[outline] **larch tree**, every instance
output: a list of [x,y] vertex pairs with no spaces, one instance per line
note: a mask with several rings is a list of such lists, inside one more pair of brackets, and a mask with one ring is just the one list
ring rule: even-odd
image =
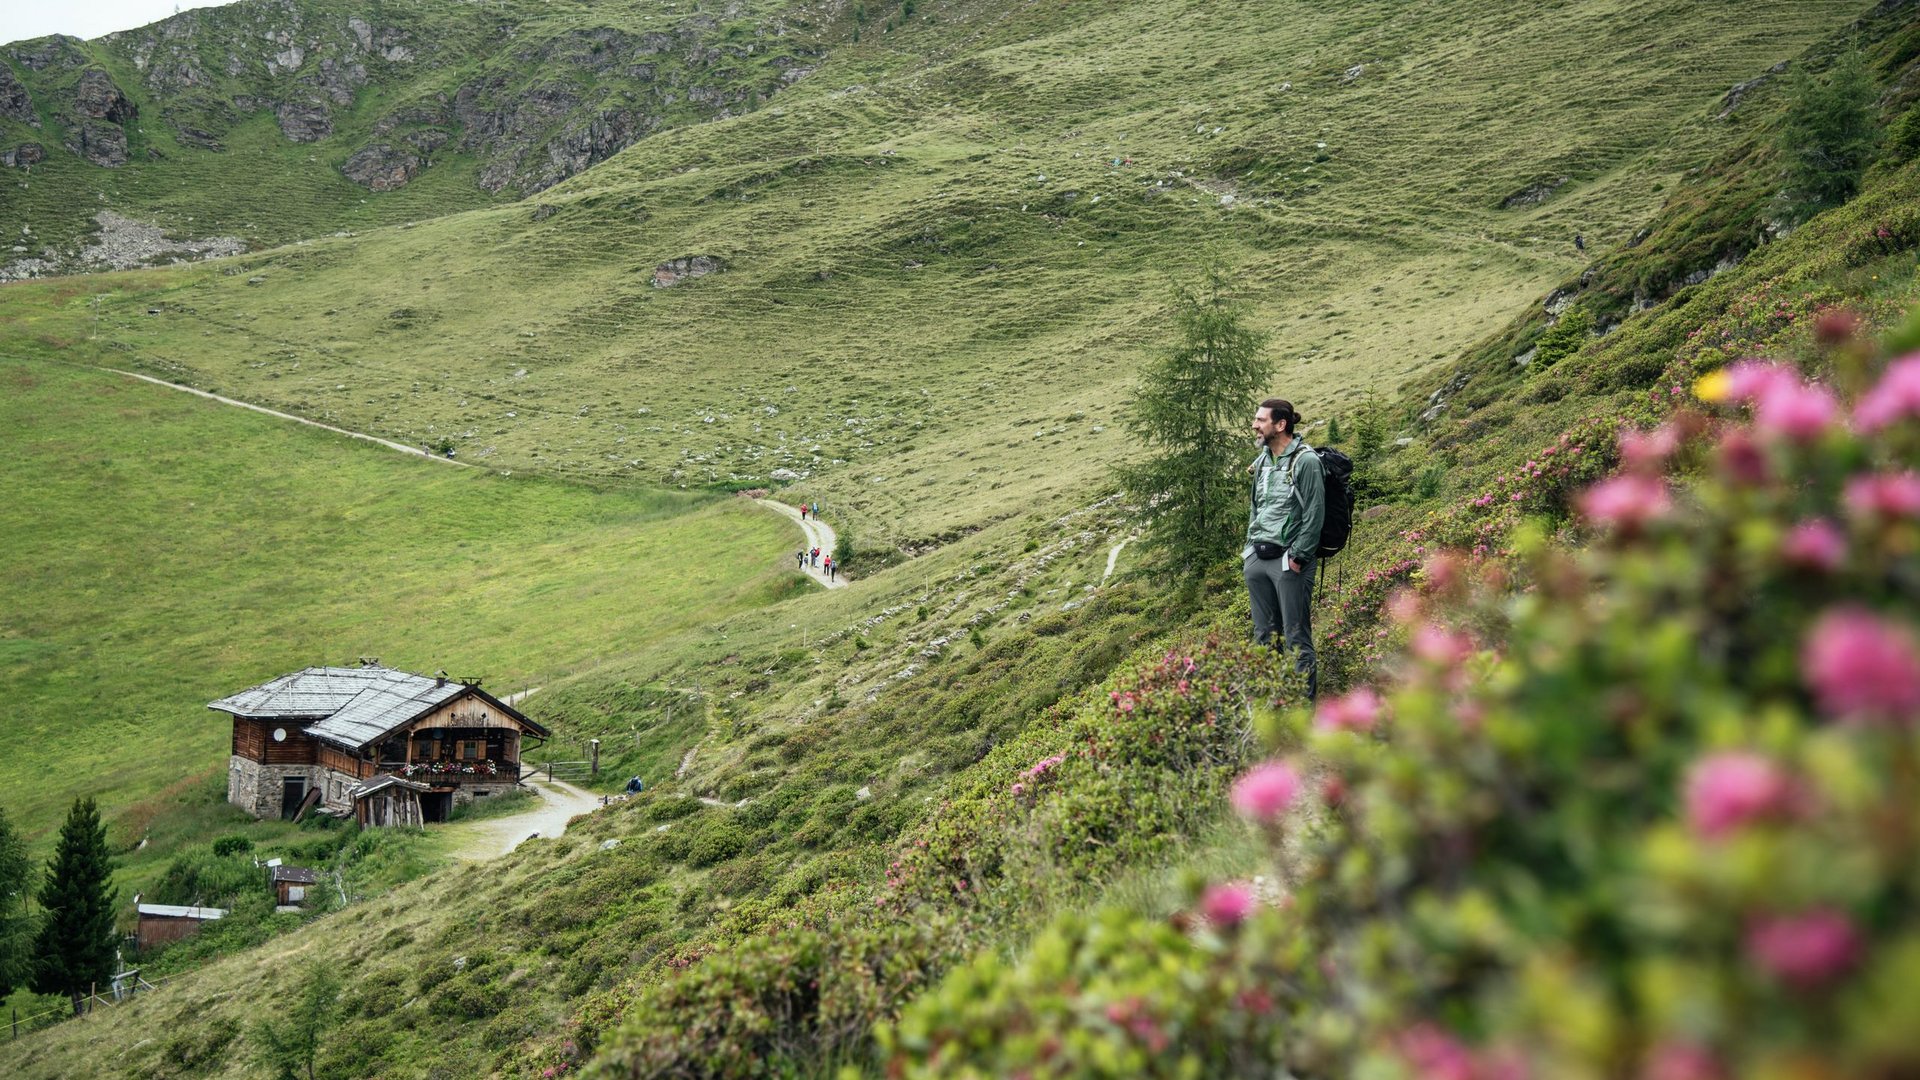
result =
[[102,822],[92,797],[76,800],[60,833],[57,849],[39,894],[43,917],[34,945],[33,990],[47,994],[67,994],[78,1014],[91,987],[112,978],[116,955],[116,937],[114,929],[114,891],[110,882],[112,866]]
[[1270,378],[1272,364],[1263,354],[1264,336],[1245,325],[1245,309],[1232,299],[1226,270],[1210,266],[1197,286],[1176,287],[1172,322],[1179,342],[1148,366],[1124,413],[1128,429],[1144,444],[1146,459],[1117,469],[1123,488],[1142,508],[1145,542],[1171,571],[1189,583],[1197,583],[1211,565],[1230,555],[1239,543],[1247,511],[1246,463],[1256,453],[1248,424]]

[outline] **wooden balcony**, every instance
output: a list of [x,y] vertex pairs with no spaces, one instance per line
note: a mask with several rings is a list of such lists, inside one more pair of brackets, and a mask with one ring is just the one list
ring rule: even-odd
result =
[[520,765],[515,762],[481,759],[469,761],[447,760],[408,763],[396,761],[379,763],[379,773],[393,773],[410,780],[440,786],[468,784],[516,783],[520,776]]

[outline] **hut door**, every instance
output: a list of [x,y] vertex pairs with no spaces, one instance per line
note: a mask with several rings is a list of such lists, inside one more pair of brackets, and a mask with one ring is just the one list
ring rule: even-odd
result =
[[304,777],[288,777],[283,780],[282,819],[290,819],[297,813],[306,794],[306,781]]

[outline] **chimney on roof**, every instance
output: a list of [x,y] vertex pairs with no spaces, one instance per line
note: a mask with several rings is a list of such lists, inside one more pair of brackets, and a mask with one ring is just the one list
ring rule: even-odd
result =
[[444,669],[437,672],[435,677],[436,687],[444,687],[448,677]]

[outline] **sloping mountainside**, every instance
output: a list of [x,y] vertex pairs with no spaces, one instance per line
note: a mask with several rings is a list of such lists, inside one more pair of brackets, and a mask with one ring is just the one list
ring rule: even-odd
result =
[[[1742,131],[1780,82],[1771,72],[1860,12],[1854,0],[1736,5],[1661,2],[1323,5],[1137,2],[1034,5],[960,1],[922,5],[886,34],[876,6],[861,41],[831,50],[812,74],[748,115],[661,132],[534,200],[122,282],[84,311],[90,327],[31,326],[53,351],[98,333],[116,363],[410,442],[452,436],[468,461],[684,485],[798,478],[891,539],[922,546],[1096,484],[1124,443],[1116,415],[1140,356],[1161,344],[1168,281],[1214,259],[1234,267],[1288,385],[1315,419],[1355,404],[1363,391],[1412,385],[1594,256],[1630,244],[1656,209]],[[1643,286],[1650,302],[1729,256],[1716,250]],[[1757,219],[1736,242],[1750,247],[1766,230]]]
[[[86,42],[58,36],[0,47],[0,162],[8,167],[0,221],[14,248],[0,277],[189,256],[199,249],[259,245],[444,213],[543,190],[661,129],[745,112],[807,74],[820,50],[813,22],[787,16],[788,3],[486,3],[415,0],[366,4],[295,0],[252,0],[190,11],[147,27]],[[133,214],[179,241],[170,248],[98,214]]]
[[[1320,600],[1327,692],[1375,681],[1407,632],[1382,612],[1391,588],[1442,587],[1422,565],[1436,547],[1490,579],[1559,585],[1533,573],[1546,536],[1578,538],[1575,493],[1617,461],[1614,435],[1662,419],[1695,379],[1743,352],[1817,356],[1816,317],[1843,308],[1850,334],[1880,334],[1914,306],[1920,205],[1915,146],[1888,148],[1852,201],[1794,228],[1779,219],[1779,163],[1770,146],[1794,66],[1821,71],[1860,49],[1882,119],[1911,130],[1920,53],[1913,4],[1660,2],[1221,4],[986,0],[751,9],[821,33],[814,71],[745,113],[659,131],[530,197],[199,264],[11,284],[0,290],[0,351],[34,437],[30,483],[60,483],[64,536],[83,538],[87,478],[156,490],[120,509],[124,533],[164,530],[198,489],[178,472],[190,446],[307,458],[307,481],[356,469],[404,501],[406,475],[144,396],[169,393],[74,366],[137,370],[411,443],[446,440],[494,472],[463,498],[513,499],[511,484],[553,484],[540,512],[540,593],[514,594],[517,574],[485,567],[498,591],[482,632],[552,639],[520,659],[473,653],[545,688],[532,700],[561,747],[600,738],[612,773],[646,772],[645,794],[499,859],[395,887],[342,885],[342,909],[247,939],[239,929],[207,945],[205,964],[164,959],[168,983],[133,1002],[0,1043],[0,1073],[252,1076],[263,1040],[256,1024],[291,1011],[317,970],[345,981],[315,1062],[315,1076],[1208,1075],[1189,1047],[1246,1049],[1214,1073],[1353,1075],[1366,1054],[1386,1054],[1374,1015],[1419,997],[1409,1016],[1481,1018],[1453,994],[1496,964],[1538,962],[1519,1012],[1570,1042],[1592,1069],[1539,1075],[1634,1076],[1648,1032],[1608,1026],[1604,991],[1558,978],[1560,953],[1532,944],[1571,924],[1573,945],[1613,949],[1617,927],[1537,890],[1519,856],[1486,888],[1522,911],[1509,924],[1480,895],[1481,878],[1371,940],[1340,939],[1382,997],[1327,987],[1301,939],[1191,933],[1196,882],[1242,879],[1272,902],[1283,888],[1259,836],[1225,812],[1227,786],[1271,744],[1300,745],[1299,685],[1270,655],[1242,643],[1248,614],[1234,572],[1180,594],[1134,548],[1108,467],[1132,450],[1122,408],[1143,356],[1168,344],[1168,285],[1217,262],[1269,338],[1277,383],[1314,423],[1334,417],[1380,444],[1361,451],[1367,507]],[[1332,923],[1398,896],[1393,881],[1438,865],[1455,884],[1484,865],[1423,815],[1466,812],[1472,774],[1391,759],[1375,807],[1424,799],[1385,841],[1426,847],[1371,861],[1358,843],[1322,916]],[[32,687],[41,731],[92,690],[55,642],[167,659],[169,644],[132,620],[163,624],[178,597],[134,591],[143,606],[96,626],[86,617],[12,616],[0,686]],[[713,505],[710,489],[773,485],[784,500],[817,499],[852,553],[852,587],[799,594],[766,586],[762,534],[714,542],[748,507]],[[1577,753],[1532,753],[1538,717],[1569,715],[1590,740],[1612,735],[1630,698],[1603,684],[1558,713],[1518,695],[1495,707],[1516,757],[1556,761],[1568,772],[1529,789],[1541,823],[1559,796],[1666,798],[1638,773],[1579,774]],[[634,620],[602,603],[596,624],[564,618],[600,574],[662,572],[685,560],[710,618]],[[687,517],[630,530],[619,509],[579,509],[577,490],[664,485]],[[1599,801],[1572,804],[1567,842],[1539,872],[1551,886],[1626,855],[1578,845],[1610,817]],[[62,589],[57,553],[22,560],[40,608],[112,599],[96,575]],[[152,790],[134,811],[150,820],[210,820],[211,785]],[[1516,1075],[1459,1058],[1395,1058],[1377,1076]],[[1609,623],[1622,649],[1646,641],[1669,679],[1694,642]],[[1210,979],[1250,939],[1282,960],[1249,985]],[[225,530],[283,541],[269,499],[237,506]],[[1671,967],[1632,972],[1652,1000],[1671,1003],[1699,988]],[[185,715],[212,696],[176,679],[142,705]],[[68,452],[61,431],[97,398],[100,448]],[[260,646],[207,624],[193,646],[223,661]],[[1148,920],[1136,934],[1073,920],[1103,904]],[[602,9],[547,6],[554,34],[599,23]],[[314,497],[316,528],[345,527],[359,507]],[[1406,933],[1430,933],[1446,961],[1414,969]],[[445,162],[396,191],[354,196],[401,207]],[[673,529],[702,528],[713,559],[676,545]],[[1441,680],[1418,691],[1435,710],[1462,689]],[[1715,740],[1744,716],[1719,696]],[[483,569],[464,553],[437,555],[456,575]],[[1879,1024],[1873,1036],[1903,1053],[1912,1040]],[[635,628],[577,646],[592,624]],[[1829,745],[1822,775],[1855,776]],[[116,822],[124,859],[142,833]]]

